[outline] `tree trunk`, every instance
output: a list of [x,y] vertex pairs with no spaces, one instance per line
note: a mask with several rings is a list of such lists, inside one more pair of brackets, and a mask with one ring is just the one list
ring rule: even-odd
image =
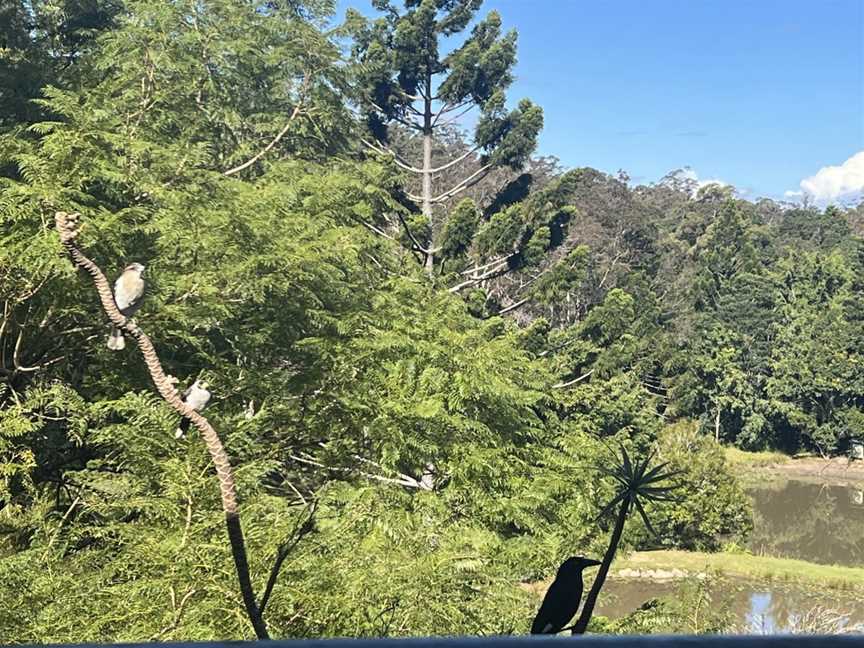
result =
[[630,501],[629,497],[625,497],[620,506],[616,523],[611,536],[610,542],[591,588],[585,600],[581,613],[577,622],[573,627],[572,634],[584,634],[592,617],[594,608],[616,553],[622,535],[625,522],[629,511]]
[[434,271],[434,254],[433,250],[434,238],[434,229],[432,199],[432,135],[433,131],[432,124],[432,103],[431,76],[427,76],[426,89],[424,100],[423,151],[422,174],[422,213],[426,217],[430,231],[425,262],[425,269],[428,276],[432,277]]
[[719,444],[720,427],[721,411],[719,405],[716,410],[715,421],[715,441]]

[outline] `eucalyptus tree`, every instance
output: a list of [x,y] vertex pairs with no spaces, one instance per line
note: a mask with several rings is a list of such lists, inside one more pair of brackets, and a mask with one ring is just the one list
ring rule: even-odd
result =
[[[408,193],[408,198],[422,210],[422,220],[410,222],[400,217],[411,248],[421,255],[427,273],[432,275],[442,250],[441,239],[447,228],[435,210],[485,178],[493,169],[507,166],[519,170],[534,149],[543,120],[541,108],[524,98],[515,109],[507,111],[505,92],[513,80],[512,70],[516,60],[516,31],[502,32],[500,16],[494,10],[476,24],[462,44],[445,55],[441,50],[442,40],[452,38],[465,30],[479,9],[483,0],[405,0],[401,10],[391,0],[376,0],[372,3],[382,16],[369,22],[355,13],[348,15],[355,37],[354,57],[357,65],[358,97],[369,130],[364,142],[370,150],[393,157],[397,167],[422,179],[420,194]],[[461,120],[474,110],[479,111],[471,149],[438,166],[433,166],[433,148],[436,135]],[[390,146],[388,128],[396,125],[418,134],[421,148],[418,163],[403,157]],[[438,188],[434,180],[472,156],[479,156],[479,165],[466,175]]]

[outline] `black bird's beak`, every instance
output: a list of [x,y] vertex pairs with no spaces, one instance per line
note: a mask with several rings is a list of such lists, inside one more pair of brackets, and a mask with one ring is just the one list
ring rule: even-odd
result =
[[585,559],[584,564],[586,568],[589,567],[598,566],[602,564],[601,561],[599,561],[591,559]]

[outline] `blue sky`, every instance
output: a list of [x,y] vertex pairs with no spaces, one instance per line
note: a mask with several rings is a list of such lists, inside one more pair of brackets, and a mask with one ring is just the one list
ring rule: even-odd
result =
[[[785,192],[800,192],[802,179],[808,192],[827,195],[864,188],[864,154],[852,158],[864,149],[864,0],[486,0],[480,13],[498,9],[505,26],[519,31],[519,60],[509,98],[513,104],[525,95],[544,107],[545,125],[538,152],[558,156],[566,167],[590,166],[612,173],[624,168],[636,182],[653,182],[672,169],[689,165],[701,180],[718,179],[735,185],[746,197],[783,197]],[[340,16],[349,5],[371,14],[369,0],[339,0]]]

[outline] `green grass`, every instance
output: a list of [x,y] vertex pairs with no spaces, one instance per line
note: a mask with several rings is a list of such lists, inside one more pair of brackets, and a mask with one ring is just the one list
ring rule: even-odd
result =
[[792,460],[790,456],[784,454],[776,451],[746,451],[727,445],[724,449],[726,458],[730,465],[745,468],[758,468],[776,465],[788,462]]
[[682,570],[690,574],[709,573],[755,580],[805,584],[840,590],[864,590],[864,568],[858,568],[816,564],[801,560],[752,555],[744,553],[708,553],[671,550],[636,552],[615,562],[614,571],[623,569],[646,570]]

